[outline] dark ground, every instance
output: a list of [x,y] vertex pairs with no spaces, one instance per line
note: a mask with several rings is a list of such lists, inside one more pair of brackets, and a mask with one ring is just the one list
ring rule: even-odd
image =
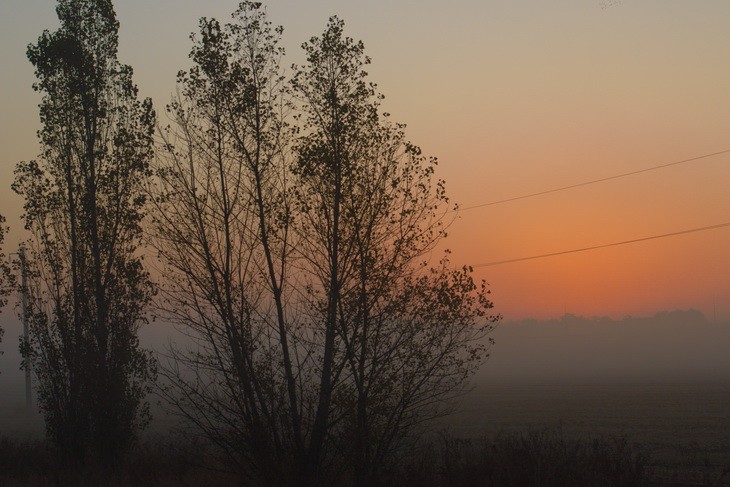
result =
[[[389,485],[410,485],[426,487],[496,485],[617,485],[730,486],[730,382],[709,382],[702,384],[660,383],[612,384],[483,384],[461,399],[459,412],[440,423],[429,440],[424,440],[416,453],[392,470]],[[200,444],[186,451],[184,441],[169,438],[168,431],[171,421],[158,412],[155,422],[114,484],[107,476],[97,476],[92,472],[77,482],[64,478],[54,483],[50,456],[41,442],[42,429],[37,419],[29,419],[21,412],[22,397],[11,397],[0,410],[0,486],[66,485],[175,486],[236,485],[225,477],[203,468],[195,453],[202,450]]]

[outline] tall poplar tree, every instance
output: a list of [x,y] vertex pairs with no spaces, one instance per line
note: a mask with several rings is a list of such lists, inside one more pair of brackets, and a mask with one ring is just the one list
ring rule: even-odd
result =
[[136,332],[145,319],[145,309],[154,291],[140,256],[141,224],[145,209],[144,183],[152,153],[155,116],[150,99],[140,101],[130,67],[117,61],[118,24],[111,0],[59,0],[56,9],[61,26],[54,32],[44,31],[37,43],[29,46],[27,54],[38,80],[33,89],[41,93],[39,136],[42,150],[38,160],[18,163],[13,190],[25,198],[25,226],[31,233],[28,251],[30,338],[21,348],[26,360],[30,359],[38,379],[38,404],[45,416],[47,432],[65,464],[78,465],[90,457],[110,466],[133,441],[137,430],[146,423],[145,390],[154,363],[140,347]]

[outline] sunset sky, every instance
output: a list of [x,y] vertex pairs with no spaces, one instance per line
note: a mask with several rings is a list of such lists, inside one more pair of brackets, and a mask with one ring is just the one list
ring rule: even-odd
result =
[[[266,1],[271,22],[283,25],[288,64],[302,61],[301,42],[322,32],[330,14],[344,18],[348,35],[364,42],[373,63],[368,71],[386,97],[384,105],[393,120],[406,123],[409,139],[440,160],[438,175],[446,180],[451,199],[467,207],[597,179],[730,149],[730,1],[630,0],[607,2],[596,0],[456,0]],[[463,211],[452,225],[447,243],[455,264],[478,264],[581,248],[730,222],[730,153],[633,176],[507,203]],[[617,247],[476,269],[477,276],[490,282],[497,311],[507,319],[556,317],[566,312],[590,316],[652,315],[658,310],[696,308],[719,320],[730,320],[730,227]],[[15,163],[37,156],[38,95],[32,91],[33,69],[25,56],[26,46],[37,39],[43,29],[57,28],[54,0],[3,0],[0,6],[0,211],[12,226],[6,253],[23,237],[19,217],[22,201],[9,190]],[[152,98],[160,114],[175,89],[175,72],[188,66],[189,35],[202,15],[226,20],[237,5],[236,0],[116,0],[115,5],[120,25],[120,61],[132,65],[141,94]]]

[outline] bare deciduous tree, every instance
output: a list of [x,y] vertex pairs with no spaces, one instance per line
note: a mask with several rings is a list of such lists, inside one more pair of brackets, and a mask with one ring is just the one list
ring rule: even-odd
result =
[[149,355],[138,347],[137,329],[145,320],[145,308],[154,293],[139,251],[145,202],[143,182],[148,177],[155,117],[150,100],[138,101],[131,68],[117,61],[118,23],[110,0],[59,0],[57,10],[61,26],[54,32],[44,32],[35,45],[28,46],[28,58],[35,67],[38,81],[33,87],[44,95],[40,105],[42,154],[38,160],[17,164],[14,190],[25,198],[25,224],[32,236],[28,245],[30,340],[21,347],[25,360],[31,360],[38,382],[38,403],[45,416],[48,435],[66,464],[82,464],[89,455],[108,465],[114,463],[133,441],[136,432],[147,420],[144,394],[154,366]]
[[243,2],[230,25],[203,18],[191,55],[195,67],[181,74],[179,95],[169,108],[171,125],[160,132],[164,145],[157,164],[155,239],[165,269],[160,308],[194,340],[191,348],[171,350],[165,393],[183,416],[220,447],[228,464],[258,481],[273,484],[315,485],[345,476],[363,486],[372,481],[415,427],[441,413],[445,399],[459,393],[486,353],[479,340],[498,318],[488,315],[491,304],[485,284],[475,285],[469,268],[450,270],[447,257],[432,269],[423,261],[445,234],[448,205],[443,182],[434,178],[435,159],[427,158],[405,138],[404,127],[390,122],[380,109],[381,98],[363,70],[369,62],[362,44],[344,36],[342,22],[332,17],[324,34],[303,44],[308,60],[286,85],[279,66],[282,52],[278,45],[281,29],[272,28],[259,3]]
[[234,15],[236,22],[222,26],[215,20],[202,18],[191,56],[195,66],[179,76],[180,94],[167,109],[173,125],[160,133],[164,143],[157,166],[158,183],[154,190],[157,209],[154,216],[156,243],[167,277],[161,287],[160,306],[166,317],[186,329],[196,345],[190,350],[173,350],[174,364],[164,372],[170,382],[172,398],[182,414],[198,426],[207,437],[222,445],[241,472],[251,472],[270,479],[282,475],[280,464],[286,462],[290,453],[303,447],[300,395],[290,333],[285,315],[285,275],[290,247],[285,159],[284,86],[278,63],[283,51],[277,46],[281,30],[270,26],[258,4],[243,3]]

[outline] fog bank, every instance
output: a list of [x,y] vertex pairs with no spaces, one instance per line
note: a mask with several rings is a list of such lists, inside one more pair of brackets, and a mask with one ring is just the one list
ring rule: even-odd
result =
[[605,317],[586,318],[567,314],[558,319],[546,320],[524,320],[501,323],[491,335],[495,341],[490,358],[477,375],[477,381],[556,383],[617,381],[622,382],[656,381],[687,382],[730,381],[730,323],[715,323],[708,321],[701,312],[695,310],[659,312],[652,317],[628,317],[618,320]]

